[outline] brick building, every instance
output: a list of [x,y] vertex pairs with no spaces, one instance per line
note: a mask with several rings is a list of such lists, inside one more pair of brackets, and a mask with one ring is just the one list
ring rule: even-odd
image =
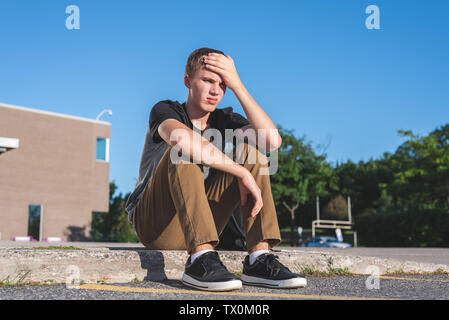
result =
[[89,235],[92,212],[107,212],[109,208],[109,142],[111,125],[106,122],[93,120],[27,108],[8,105],[0,103],[0,240],[6,240],[18,236],[32,236],[37,240],[53,237],[60,237],[67,240],[86,240]]

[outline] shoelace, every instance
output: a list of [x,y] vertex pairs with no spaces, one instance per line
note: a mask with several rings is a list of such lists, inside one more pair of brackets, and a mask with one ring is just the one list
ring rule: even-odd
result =
[[267,271],[269,272],[270,276],[276,276],[280,273],[282,269],[287,268],[281,264],[277,259],[280,258],[277,256],[272,254],[268,254],[265,259],[265,266]]
[[220,259],[217,252],[211,252],[213,253],[209,253],[205,260],[206,263],[204,263],[205,268],[209,270],[209,271],[212,270],[216,269],[213,267],[219,267],[223,270],[222,271],[228,270],[226,268]]

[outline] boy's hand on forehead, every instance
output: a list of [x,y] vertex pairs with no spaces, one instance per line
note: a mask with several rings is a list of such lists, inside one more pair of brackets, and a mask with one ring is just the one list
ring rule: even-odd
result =
[[217,53],[210,53],[204,57],[204,62],[207,69],[218,74],[222,77],[224,82],[227,87],[234,91],[237,88],[242,85],[241,81],[238,75],[233,59],[229,55],[227,56]]

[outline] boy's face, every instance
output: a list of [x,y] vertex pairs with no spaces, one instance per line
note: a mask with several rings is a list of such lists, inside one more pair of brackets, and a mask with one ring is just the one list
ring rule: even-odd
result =
[[188,100],[196,107],[206,112],[213,112],[216,108],[224,95],[226,88],[223,80],[220,75],[217,74],[202,67],[194,74],[193,78],[190,78],[186,75],[184,79],[184,83],[188,89]]

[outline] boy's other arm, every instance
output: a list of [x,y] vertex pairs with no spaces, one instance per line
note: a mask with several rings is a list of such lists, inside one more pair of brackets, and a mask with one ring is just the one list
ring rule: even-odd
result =
[[227,172],[237,177],[244,177],[246,169],[232,160],[210,142],[199,134],[177,120],[173,119],[167,119],[160,124],[158,128],[158,133],[163,140],[171,146],[182,152],[182,154],[191,159],[195,163],[199,163],[223,171]]
[[282,140],[275,125],[269,117],[249,93],[243,84],[238,75],[233,59],[229,56],[225,56],[215,53],[210,53],[205,62],[208,69],[219,74],[223,77],[225,84],[233,91],[243,108],[250,125],[242,128],[243,132],[251,128],[257,132],[260,130],[265,130],[266,136],[264,141],[256,141],[257,145],[267,151],[273,151],[279,148],[282,144]]
[[242,205],[245,205],[248,195],[252,195],[254,202],[254,206],[251,215],[253,216],[257,215],[263,205],[261,192],[252,175],[246,168],[238,164],[228,157],[212,143],[179,121],[174,119],[166,119],[158,126],[158,133],[163,140],[189,158],[195,163],[200,163],[218,170],[230,173],[238,178],[239,187],[241,196]]

